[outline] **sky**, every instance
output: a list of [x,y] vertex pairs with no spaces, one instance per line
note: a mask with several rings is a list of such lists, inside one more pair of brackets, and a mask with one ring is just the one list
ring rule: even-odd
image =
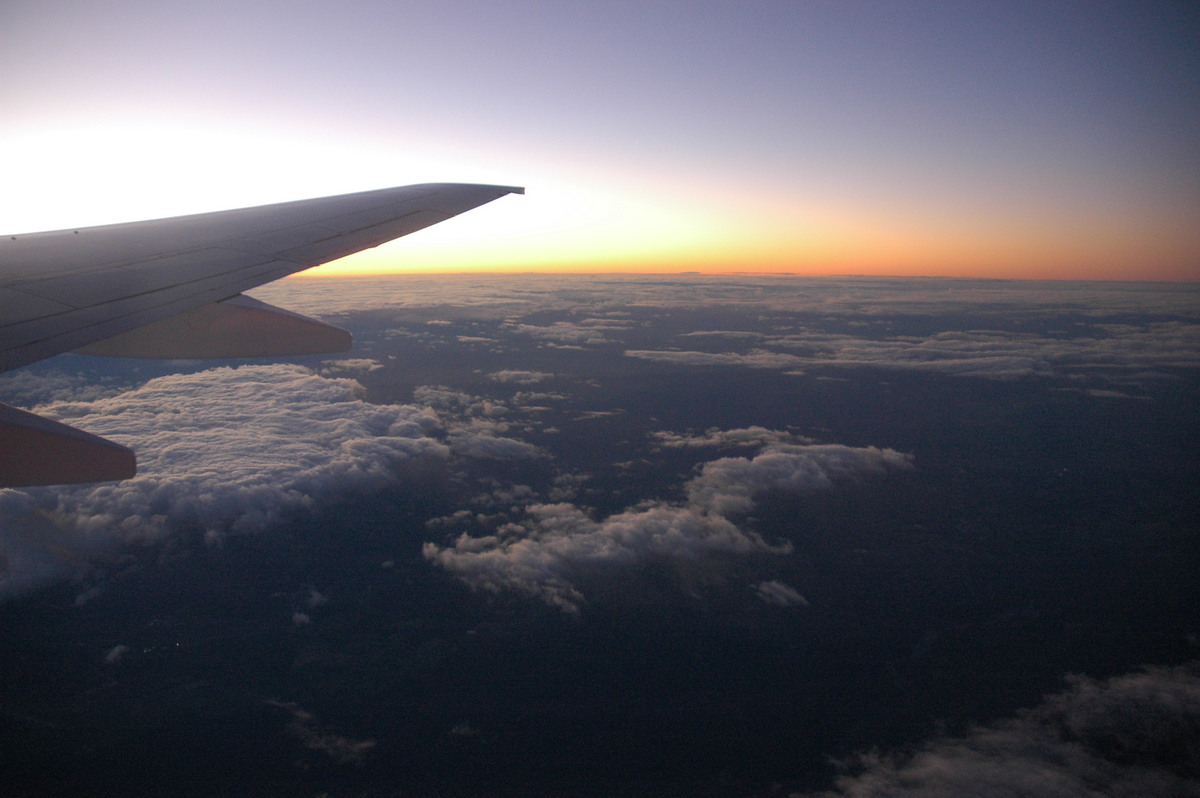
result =
[[288,2],[215,0],[205,4],[126,1],[10,0],[0,10],[0,147],[7,156],[0,207],[0,229],[11,233],[155,218],[420,182],[471,182],[526,186],[527,196],[504,198],[467,216],[320,270],[324,274],[376,271],[729,271],[1197,281],[1200,274],[1200,14],[1191,3],[1039,2],[593,2]]

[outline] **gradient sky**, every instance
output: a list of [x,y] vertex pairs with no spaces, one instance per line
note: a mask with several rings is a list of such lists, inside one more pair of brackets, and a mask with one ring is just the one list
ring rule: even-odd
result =
[[213,0],[190,4],[142,1],[7,0],[0,9],[0,147],[5,155],[0,230],[18,232],[167,216],[426,181],[457,181],[525,185],[529,195],[505,198],[464,217],[321,270],[777,271],[1063,278],[1200,279],[1200,11],[1194,3],[1038,2],[828,2],[653,0],[572,3],[445,0],[441,2]]

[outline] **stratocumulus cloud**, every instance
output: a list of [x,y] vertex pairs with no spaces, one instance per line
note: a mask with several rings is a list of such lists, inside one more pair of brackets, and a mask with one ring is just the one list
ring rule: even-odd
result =
[[661,448],[690,448],[761,447],[770,444],[799,443],[810,443],[810,439],[783,431],[766,429],[760,426],[725,430],[711,428],[700,434],[684,434],[667,431],[653,432],[651,436]]
[[[754,532],[740,527],[730,519],[753,509],[755,495],[770,490],[802,493],[832,489],[837,482],[910,466],[910,456],[888,449],[778,444],[752,458],[724,458],[704,464],[699,474],[687,484],[687,501],[681,504],[651,503],[594,521],[583,509],[568,503],[530,505],[521,522],[505,524],[492,535],[473,537],[464,533],[448,546],[426,543],[422,553],[474,588],[492,591],[512,590],[538,598],[565,611],[577,613],[585,597],[574,582],[581,575],[599,568],[653,562],[683,562],[717,554],[788,554],[790,543],[771,545]],[[766,583],[757,590],[764,600],[788,604],[803,603],[803,598],[781,583]]]
[[857,761],[858,774],[839,778],[836,791],[821,793],[819,798],[931,798],[1037,796],[1041,798],[1161,798],[1200,795],[1200,666],[1194,664],[1175,668],[1154,668],[1102,682],[1077,676],[1066,691],[1050,696],[1040,705],[1006,721],[976,729],[965,737],[938,739],[911,756],[865,755]]
[[523,324],[517,324],[511,330],[518,334],[528,336],[540,341],[558,344],[601,344],[610,342],[596,328],[583,326],[565,321],[546,326]]
[[322,363],[319,370],[324,375],[341,375],[359,373],[365,373],[380,370],[384,368],[383,364],[375,360],[367,358],[346,358],[348,359],[327,360]]
[[522,385],[534,384],[550,378],[555,375],[546,372],[523,370],[511,370],[507,369],[490,373],[488,376],[495,381],[505,383],[514,383]]
[[215,369],[194,374],[165,376],[121,395],[87,403],[60,403],[37,408],[41,412],[135,447],[139,457],[139,475],[120,483],[63,491],[58,505],[90,526],[100,524],[149,533],[164,524],[164,515],[217,532],[258,530],[289,509],[307,506],[315,495],[333,491],[373,490],[393,480],[396,466],[410,459],[446,458],[447,447],[433,436],[442,426],[432,410],[408,405],[373,405],[359,399],[363,389],[355,380],[322,378],[295,364]]
[[266,704],[282,709],[291,714],[286,730],[299,740],[307,748],[324,753],[339,764],[361,764],[365,758],[376,746],[375,740],[357,740],[341,735],[321,726],[312,714],[295,703],[267,699]]
[[756,595],[766,603],[782,607],[808,606],[809,602],[797,591],[792,587],[777,580],[768,580],[760,583],[754,587]]
[[745,354],[735,353],[713,353],[694,351],[662,350],[626,350],[626,356],[683,365],[700,366],[736,366],[758,368],[794,369],[805,365],[805,359],[786,353],[780,353],[763,350],[755,350]]
[[[446,306],[470,307],[475,318],[483,312],[496,319],[519,319],[525,314],[550,310],[603,318],[595,320],[615,327],[630,308],[740,308],[748,312],[815,313],[866,318],[967,312],[1003,316],[1016,310],[1046,313],[1067,310],[1089,313],[1116,311],[1128,313],[1160,312],[1191,314],[1195,311],[1195,292],[1166,284],[1099,282],[1090,284],[962,279],[764,277],[745,275],[722,277],[695,275],[649,280],[637,275],[504,275],[419,277],[415,275],[366,278],[321,278],[326,290],[312,291],[312,281],[303,277],[285,279],[253,289],[254,297],[322,318],[370,309],[401,307],[443,312]],[[745,330],[713,330],[706,328],[696,331],[703,335],[741,335]],[[425,323],[446,324],[440,316]]]
[[707,352],[683,350],[627,350],[626,356],[682,365],[772,368],[792,371],[815,366],[884,368],[894,370],[934,372],[947,375],[1005,379],[1033,376],[1066,376],[1078,370],[1107,372],[1118,378],[1125,372],[1155,368],[1194,368],[1200,365],[1200,326],[1173,321],[1151,323],[1141,327],[1109,325],[1101,335],[1068,338],[991,330],[944,331],[926,337],[896,336],[869,338],[812,331],[764,338],[763,346],[747,352]]
[[368,404],[359,398],[363,388],[354,380],[325,378],[293,364],[214,369],[198,373],[159,378],[124,393],[87,402],[61,402],[37,407],[36,411],[136,448],[139,459],[139,475],[123,482],[78,487],[0,492],[0,517],[6,572],[0,582],[0,594],[11,594],[79,568],[80,557],[106,544],[156,539],[178,529],[199,529],[214,540],[228,534],[258,531],[329,493],[370,492],[394,481],[407,462],[443,462],[450,454],[438,415],[426,406]]
[[73,374],[55,369],[45,371],[18,370],[0,375],[0,401],[22,407],[27,407],[57,401],[93,401],[97,399],[118,394],[129,388],[127,384],[123,385],[111,377],[94,380],[79,374]]
[[781,445],[764,452],[753,458],[724,458],[703,464],[700,475],[688,483],[688,504],[703,512],[724,515],[749,512],[754,506],[754,497],[758,494],[773,490],[791,493],[805,493],[832,489],[835,483],[855,477],[881,474],[890,469],[908,468],[912,457],[894,450],[871,447],[850,447],[839,445]]
[[606,566],[629,566],[640,562],[696,559],[712,553],[785,553],[791,549],[787,545],[771,546],[755,533],[741,530],[726,518],[701,514],[685,507],[660,505],[613,515],[597,523],[575,505],[562,503],[529,506],[522,523],[505,525],[494,535],[476,538],[464,534],[451,546],[442,548],[432,543],[423,544],[424,557],[446,568],[472,587],[497,592],[507,589],[534,596],[567,612],[577,612],[585,597],[571,581],[578,573]]
[[443,410],[446,414],[443,423],[447,443],[454,456],[472,459],[493,460],[535,459],[545,457],[546,453],[535,445],[505,435],[510,425],[501,419],[513,410],[506,402],[478,396],[440,386],[420,386],[414,390],[414,400]]
[[[703,326],[677,335],[684,348],[630,349],[626,356],[685,365],[743,366],[796,372],[812,366],[882,368],[994,379],[1070,376],[1084,370],[1116,380],[1135,379],[1140,372],[1200,366],[1200,325],[1196,324],[1196,293],[1193,287],[1128,283],[1063,283],[945,279],[681,277],[657,281],[618,276],[474,279],[469,301],[463,299],[458,281],[338,280],[338,291],[304,294],[301,280],[283,280],[255,291],[265,299],[319,315],[372,307],[470,305],[476,314],[479,306],[491,304],[502,330],[552,346],[573,348],[623,339],[630,322],[601,317],[611,308],[675,309],[734,308],[758,314],[788,314],[787,322],[764,331],[719,329]],[[940,318],[970,318],[973,327],[928,331],[926,322]],[[1036,321],[1059,315],[1081,326],[1042,331]],[[730,341],[729,352],[691,351],[698,343]],[[903,333],[899,319],[920,321],[921,333]],[[580,321],[544,321],[547,312],[567,313]],[[1013,330],[1013,320],[1033,322]],[[747,352],[738,347],[751,341],[756,347]],[[524,322],[538,313],[538,325]]]

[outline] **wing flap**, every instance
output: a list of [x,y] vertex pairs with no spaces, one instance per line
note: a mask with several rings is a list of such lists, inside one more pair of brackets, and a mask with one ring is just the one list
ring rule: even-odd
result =
[[75,350],[81,354],[145,358],[213,358],[260,357],[324,353],[346,351],[352,346],[351,334],[343,329],[242,295],[228,300],[205,305]]
[[130,449],[102,438],[41,416],[0,404],[0,487],[21,487],[25,486],[82,483],[127,479],[136,474],[136,457]]

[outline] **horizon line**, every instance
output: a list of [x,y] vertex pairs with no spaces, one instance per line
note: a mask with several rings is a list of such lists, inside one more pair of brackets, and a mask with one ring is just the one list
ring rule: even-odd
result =
[[742,270],[716,271],[683,270],[675,271],[622,271],[618,270],[572,271],[530,269],[514,270],[498,269],[454,270],[340,271],[333,269],[322,272],[326,264],[292,274],[282,279],[319,279],[397,277],[415,276],[421,277],[538,276],[576,277],[652,277],[661,276],[684,277],[762,277],[828,279],[874,279],[941,280],[1001,282],[1108,283],[1139,284],[1145,283],[1200,286],[1200,278],[1190,280],[1148,277],[1142,278],[1054,277],[1011,277],[972,275],[912,274],[891,274],[836,272],[822,273]]

